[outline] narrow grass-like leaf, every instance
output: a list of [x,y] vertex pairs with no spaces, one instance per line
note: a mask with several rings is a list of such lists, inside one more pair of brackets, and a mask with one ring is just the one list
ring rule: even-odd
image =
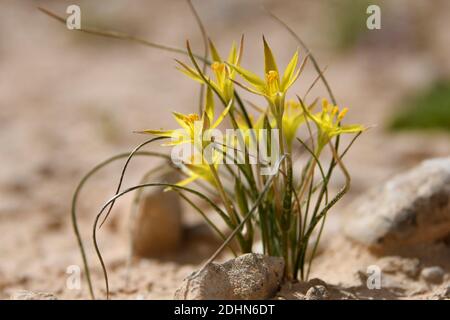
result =
[[[83,176],[76,188],[72,198],[71,211],[71,220],[74,231],[82,258],[88,286],[90,294],[92,299],[95,299],[90,273],[90,271],[86,254],[81,235],[79,230],[77,218],[77,206],[79,195],[82,189],[88,180],[98,171],[109,164],[117,160],[124,158],[129,157],[130,153],[125,153],[119,154],[105,160],[98,164]],[[154,156],[166,158],[166,155],[155,152],[141,152],[143,151],[135,153],[135,156]]]

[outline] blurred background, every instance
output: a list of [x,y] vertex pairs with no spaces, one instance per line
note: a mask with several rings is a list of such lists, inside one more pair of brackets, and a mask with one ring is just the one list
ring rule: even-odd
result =
[[[192,112],[197,110],[198,86],[175,69],[174,58],[187,61],[184,56],[149,48],[126,41],[108,39],[68,30],[64,25],[37,11],[38,5],[64,16],[68,5],[75,4],[81,6],[81,26],[121,31],[163,44],[182,48],[188,38],[196,52],[203,52],[201,33],[185,1],[137,0],[81,1],[77,0],[27,1],[1,0],[0,5],[0,203],[0,298],[7,298],[12,290],[22,288],[55,292],[64,297],[87,298],[87,291],[66,291],[65,286],[67,266],[81,262],[68,217],[72,193],[83,174],[98,162],[114,154],[130,150],[145,138],[131,132],[146,128],[169,128],[174,124],[169,111]],[[279,16],[301,36],[322,66],[327,66],[326,76],[340,105],[351,107],[347,122],[374,126],[359,139],[345,160],[354,178],[351,193],[336,207],[329,229],[339,229],[339,211],[357,195],[425,159],[450,155],[450,2],[445,0],[352,1],[348,0],[244,0],[192,0],[220,52],[228,52],[231,43],[245,34],[246,40],[242,66],[262,71],[263,59],[261,35],[266,36],[279,60],[279,64],[284,67],[298,46],[294,39],[265,12],[264,7]],[[100,172],[83,193],[79,207],[83,234],[89,237],[93,215],[99,207],[114,191],[120,168],[119,162]],[[100,238],[112,268],[123,263],[127,245],[120,233],[120,213],[127,211],[129,202],[119,202],[116,213]],[[151,262],[152,276],[173,279],[176,285],[186,274],[186,268],[170,262]],[[366,8],[371,3],[381,7],[381,30],[368,30]],[[153,284],[147,291],[147,298],[170,298],[174,289],[169,282]],[[140,175],[154,162],[142,159],[134,161],[125,185],[138,182]],[[313,66],[309,65],[291,92],[304,93],[316,76]],[[309,97],[327,96],[320,82]]]

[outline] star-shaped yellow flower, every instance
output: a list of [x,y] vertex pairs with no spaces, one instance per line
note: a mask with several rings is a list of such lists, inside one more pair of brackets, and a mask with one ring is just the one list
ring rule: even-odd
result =
[[209,83],[227,104],[233,99],[234,91],[232,79],[233,80],[235,76],[235,70],[229,66],[232,65],[239,65],[243,49],[243,38],[242,36],[239,51],[237,48],[236,43],[233,42],[230,52],[226,61],[222,60],[216,48],[210,39],[209,43],[212,59],[211,69],[216,79],[212,80],[198,72],[192,68],[180,61],[176,60],[180,66],[178,69],[185,74],[196,81],[205,84],[205,79],[207,79]]
[[[290,100],[285,103],[283,118],[282,117],[283,126],[282,124],[283,132],[288,150],[291,151],[293,142],[296,136],[298,129],[302,123],[306,122],[306,116],[300,103],[294,100]],[[308,110],[312,110],[315,105],[314,101],[308,108]]]
[[318,129],[318,141],[319,149],[322,149],[333,137],[341,134],[354,133],[358,133],[367,129],[364,126],[356,124],[346,125],[341,125],[341,122],[347,113],[349,108],[344,108],[340,111],[338,106],[334,106],[327,101],[327,99],[322,99],[322,111],[316,114],[312,114],[306,110],[309,118],[311,118],[316,125]]
[[197,114],[182,114],[177,112],[173,112],[173,116],[181,128],[170,130],[157,130],[149,129],[137,132],[140,133],[151,134],[156,136],[169,137],[173,139],[169,142],[162,145],[171,146],[186,143],[194,144],[196,148],[200,151],[205,147],[203,139],[203,136],[206,130],[218,127],[228,113],[232,104],[232,100],[214,122],[215,110],[213,96],[210,88],[207,89],[205,108],[202,117]]
[[[236,82],[239,85],[245,89],[253,93],[264,96],[272,106],[277,105],[277,102],[283,101],[287,91],[298,78],[306,61],[306,58],[299,69],[297,69],[298,61],[298,51],[295,53],[284,71],[281,78],[275,59],[271,50],[264,37],[263,37],[265,64],[265,77],[261,78],[257,75],[237,65],[231,65],[251,86],[246,86]],[[277,111],[272,110],[275,115]],[[282,110],[278,110],[281,115]]]

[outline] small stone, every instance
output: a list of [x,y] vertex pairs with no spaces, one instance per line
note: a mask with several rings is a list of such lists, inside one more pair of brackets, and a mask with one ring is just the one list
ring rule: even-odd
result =
[[430,283],[437,284],[442,283],[444,276],[444,271],[441,267],[437,266],[432,266],[434,267],[428,267],[423,269],[421,273],[421,277],[426,281]]
[[273,297],[279,288],[282,280],[284,268],[284,260],[279,257],[271,257],[260,254],[249,253],[221,264],[217,263],[210,263],[204,270],[199,273],[195,272],[189,276],[184,280],[182,285],[175,293],[174,299],[185,300],[216,300],[220,299],[227,300],[233,299],[242,300],[250,300],[267,299]]
[[346,236],[353,240],[366,246],[370,249],[381,252],[394,251],[408,246],[434,242],[446,237],[450,232],[450,158],[438,158],[425,161],[415,168],[405,173],[395,176],[383,185],[373,189],[353,203],[347,211],[343,225]]
[[431,297],[428,298],[431,300],[449,300],[450,298],[450,284],[445,284],[436,289],[434,293]]
[[305,298],[307,300],[326,300],[330,297],[329,296],[328,292],[325,286],[321,285],[314,285],[316,286],[312,286],[306,293]]
[[326,288],[327,287],[327,283],[324,281],[318,278],[313,278],[308,281],[308,285],[313,286],[322,286]]
[[450,299],[450,285],[448,285],[442,290],[441,295],[444,298]]
[[[133,254],[136,256],[150,258],[157,258],[174,252],[178,249],[181,242],[183,234],[182,217],[182,211],[179,196],[174,192],[169,191],[165,192],[163,187],[143,193],[141,203],[136,217],[133,217],[132,226],[132,238]],[[167,176],[162,181],[174,182],[178,180],[178,177]]]
[[57,297],[51,293],[41,292],[28,291],[24,290],[20,290],[20,291],[15,292],[10,296],[10,300],[57,300]]

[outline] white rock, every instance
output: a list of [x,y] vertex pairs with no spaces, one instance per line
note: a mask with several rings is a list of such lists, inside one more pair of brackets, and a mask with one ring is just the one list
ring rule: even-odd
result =
[[450,158],[439,158],[426,161],[408,172],[396,176],[383,185],[370,191],[359,199],[348,209],[343,224],[345,233],[348,237],[373,249],[382,251],[389,250],[394,251],[405,246],[436,241],[450,234]]
[[211,300],[222,299],[226,300],[235,299],[251,300],[271,298],[278,290],[282,280],[284,269],[284,260],[279,257],[271,257],[260,254],[251,253],[243,255],[235,259],[230,260],[222,264],[216,263],[212,263],[201,272],[199,274],[193,273],[184,280],[182,285],[175,293],[175,299],[188,300]]

